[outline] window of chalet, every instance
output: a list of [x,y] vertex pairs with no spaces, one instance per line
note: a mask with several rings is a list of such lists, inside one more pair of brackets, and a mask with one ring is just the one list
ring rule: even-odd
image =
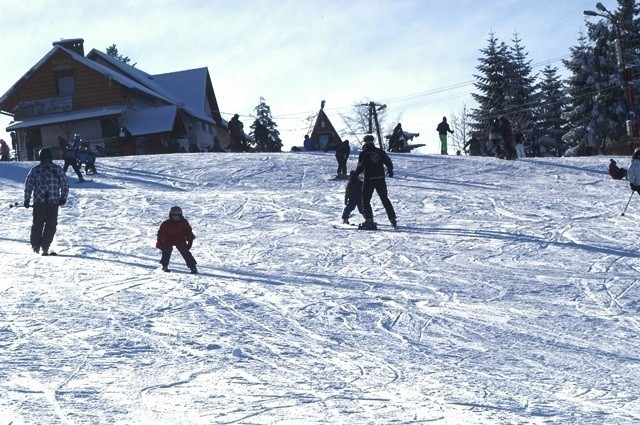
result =
[[66,95],[71,94],[76,92],[75,76],[73,70],[66,70],[64,71],[56,72],[55,76],[56,80],[56,87],[57,95]]

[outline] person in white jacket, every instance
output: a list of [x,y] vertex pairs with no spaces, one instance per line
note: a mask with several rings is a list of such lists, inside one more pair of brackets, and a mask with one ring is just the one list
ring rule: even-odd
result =
[[627,177],[632,191],[638,192],[640,195],[640,147],[633,152],[632,158],[632,162],[627,172]]

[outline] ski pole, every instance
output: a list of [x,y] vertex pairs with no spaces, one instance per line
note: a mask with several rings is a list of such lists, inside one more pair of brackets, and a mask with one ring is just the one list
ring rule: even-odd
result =
[[635,192],[636,191],[632,191],[631,196],[630,196],[622,213],[621,212],[621,216],[624,216],[627,208],[633,195]]

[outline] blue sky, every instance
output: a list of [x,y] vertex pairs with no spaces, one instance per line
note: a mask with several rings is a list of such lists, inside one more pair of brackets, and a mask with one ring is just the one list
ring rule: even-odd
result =
[[[444,115],[460,112],[464,105],[472,106],[473,75],[490,33],[509,44],[517,32],[537,72],[549,63],[564,72],[560,59],[566,58],[584,26],[583,9],[595,9],[595,1],[575,0],[546,1],[540,0],[431,1],[404,0],[396,1],[367,0],[285,1],[266,0],[228,1],[120,1],[100,2],[44,0],[25,1],[3,0],[0,4],[0,35],[3,41],[3,58],[0,62],[0,92],[4,92],[50,50],[52,42],[64,38],[84,38],[86,52],[94,48],[104,50],[113,43],[141,69],[151,74],[208,66],[221,111],[226,119],[238,112],[248,124],[260,97],[265,97],[286,145],[300,145],[309,124],[305,119],[319,110],[321,99],[326,101],[325,110],[338,129],[344,127],[338,114],[351,112],[353,104],[366,99],[387,104],[389,120],[402,122],[405,130],[422,133],[419,141],[435,153],[437,145],[436,125]],[[1,115],[0,120],[0,137],[10,140],[4,131],[11,118]],[[612,0],[604,5],[614,10],[617,4]]]

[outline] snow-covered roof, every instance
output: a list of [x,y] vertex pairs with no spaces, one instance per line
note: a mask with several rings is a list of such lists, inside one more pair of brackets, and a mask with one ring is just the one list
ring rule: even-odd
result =
[[116,58],[115,58],[93,48],[86,57],[93,61],[106,62],[111,67],[117,69],[129,78],[157,93],[189,114],[205,122],[215,125],[213,118],[206,113],[206,95],[208,72],[207,67],[153,75],[147,73]]
[[[60,45],[56,45],[9,89],[0,99],[0,104],[4,102],[11,93],[32,74],[44,64],[57,50],[62,50],[76,61],[98,72],[116,83],[154,98],[168,105],[173,105],[188,114],[204,122],[215,125],[215,120],[207,114],[206,101],[208,74],[207,68],[201,68],[156,75],[151,75],[119,60],[94,49],[85,57]],[[29,125],[22,126],[18,123],[13,124],[6,130],[28,127],[34,125],[35,120],[29,120]],[[74,113],[65,113],[63,118],[53,122],[76,120]],[[146,111],[156,118],[165,114],[167,110],[152,114]],[[37,118],[49,122],[51,116]],[[84,111],[78,111],[81,116]],[[59,114],[60,118],[64,114]],[[143,122],[140,127],[144,127]]]
[[45,115],[14,122],[5,129],[8,131],[12,131],[25,128],[37,127],[70,121],[79,121],[118,115],[123,111],[123,106],[112,106],[110,107],[88,109],[56,114]]
[[165,107],[150,108],[139,110],[125,109],[124,114],[123,127],[126,127],[129,132],[135,136],[166,132],[171,131],[176,118],[177,108],[175,105],[163,106]]

